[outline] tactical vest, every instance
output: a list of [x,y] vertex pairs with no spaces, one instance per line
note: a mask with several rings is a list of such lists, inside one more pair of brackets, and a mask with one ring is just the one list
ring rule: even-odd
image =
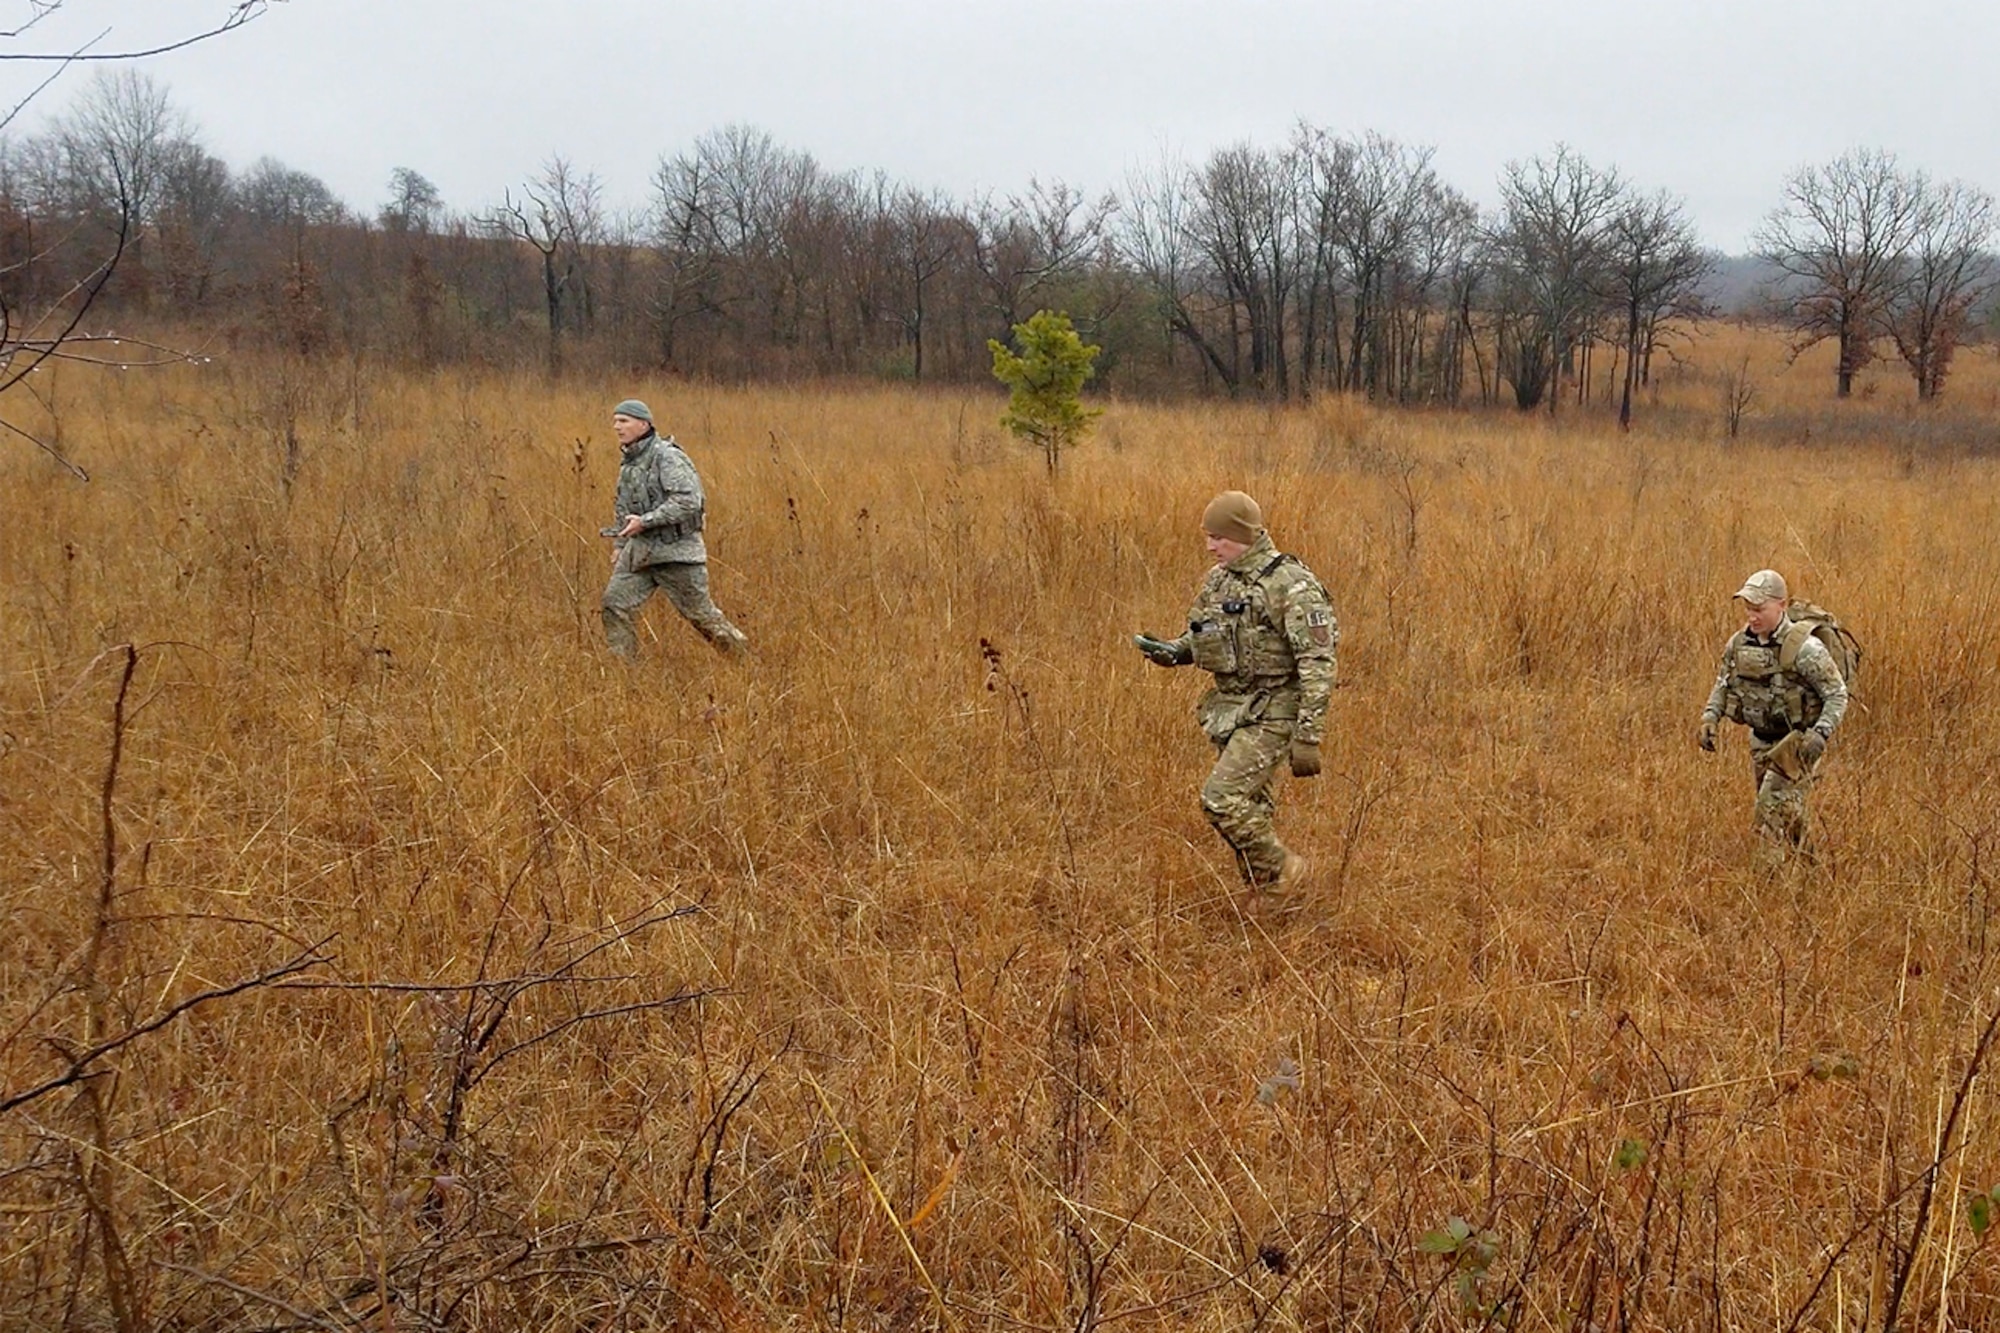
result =
[[1296,676],[1296,659],[1283,627],[1271,608],[1271,596],[1263,581],[1285,563],[1296,561],[1291,555],[1278,554],[1253,576],[1233,575],[1214,590],[1206,587],[1189,621],[1195,666],[1218,676],[1218,686],[1226,689],[1233,682],[1261,689],[1284,683]]
[[1795,671],[1798,655],[1813,633],[1810,625],[1792,621],[1773,645],[1751,643],[1746,631],[1737,631],[1725,649],[1724,717],[1747,726],[1761,737],[1780,737],[1788,731],[1809,729],[1818,721],[1823,707],[1819,694]]

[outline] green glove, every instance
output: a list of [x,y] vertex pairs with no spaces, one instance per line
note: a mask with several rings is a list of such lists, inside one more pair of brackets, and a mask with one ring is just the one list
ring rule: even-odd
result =
[[1291,742],[1289,760],[1291,773],[1298,778],[1311,778],[1321,773],[1321,757],[1319,742],[1295,739]]
[[1800,743],[1800,755],[1808,767],[1816,764],[1826,748],[1827,737],[1816,728],[1805,733]]
[[1134,645],[1151,661],[1158,666],[1171,667],[1182,665],[1180,651],[1176,644],[1156,638],[1148,634],[1141,633],[1133,636]]
[[1716,749],[1717,731],[1717,723],[1714,719],[1704,718],[1698,732],[1697,741],[1699,748],[1705,752],[1713,753]]

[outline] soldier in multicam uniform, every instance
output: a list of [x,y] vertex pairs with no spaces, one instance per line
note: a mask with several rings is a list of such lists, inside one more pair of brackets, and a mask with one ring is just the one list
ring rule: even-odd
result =
[[1848,706],[1848,688],[1838,665],[1824,644],[1788,615],[1788,592],[1783,576],[1768,568],[1752,575],[1735,595],[1747,625],[1730,638],[1723,651],[1720,671],[1703,712],[1697,738],[1702,751],[1714,752],[1719,722],[1725,719],[1749,728],[1757,829],[1778,856],[1805,847],[1807,831],[1806,795],[1816,776],[1817,764]]
[[1306,779],[1320,773],[1320,743],[1336,671],[1337,623],[1327,591],[1301,561],[1275,549],[1256,501],[1240,491],[1218,495],[1204,511],[1203,526],[1215,567],[1206,575],[1190,613],[1187,632],[1170,641],[1139,634],[1134,641],[1150,660],[1163,667],[1194,665],[1215,674],[1214,686],[1197,703],[1197,718],[1219,755],[1201,793],[1202,807],[1212,825],[1235,852],[1240,872],[1254,888],[1295,888],[1307,870],[1305,859],[1287,849],[1272,831],[1273,785],[1279,764],[1288,760],[1292,775]]
[[649,407],[637,399],[628,399],[615,406],[611,422],[621,447],[622,460],[616,491],[616,524],[604,532],[615,541],[611,576],[601,598],[602,620],[612,650],[629,659],[638,653],[634,614],[657,588],[718,649],[732,654],[744,651],[748,639],[712,604],[706,566],[704,491],[695,467],[673,439],[657,434]]

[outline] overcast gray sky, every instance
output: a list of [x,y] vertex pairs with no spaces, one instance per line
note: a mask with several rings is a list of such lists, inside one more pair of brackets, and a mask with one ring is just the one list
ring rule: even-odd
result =
[[[239,33],[145,63],[197,122],[212,150],[239,168],[265,153],[318,174],[352,205],[374,208],[395,165],[427,174],[455,209],[482,209],[557,151],[602,177],[614,203],[639,206],[657,158],[728,122],[754,124],[835,169],[873,168],[962,196],[1060,178],[1094,191],[1118,187],[1129,168],[1155,162],[1164,148],[1193,158],[1229,142],[1279,143],[1299,118],[1336,131],[1375,130],[1436,148],[1444,176],[1484,203],[1503,164],[1565,141],[1644,186],[1683,194],[1708,243],[1739,251],[1791,168],[1859,144],[1889,148],[1920,167],[2000,191],[2000,0],[1653,0],[1592,5],[1534,0],[1042,0],[680,3],[676,0],[285,0]],[[195,29],[228,9],[227,0],[68,0],[69,9],[39,35],[44,47],[111,27],[105,50]],[[84,77],[71,73],[42,102],[53,109]],[[30,74],[16,64],[0,71],[18,97]]]

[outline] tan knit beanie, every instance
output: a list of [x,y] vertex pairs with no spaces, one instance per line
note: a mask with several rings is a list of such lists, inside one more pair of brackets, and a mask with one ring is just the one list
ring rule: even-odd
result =
[[1253,544],[1263,532],[1264,522],[1259,504],[1245,492],[1231,490],[1221,493],[1210,502],[1203,515],[1202,524],[1204,531],[1213,536],[1239,542],[1246,545]]

